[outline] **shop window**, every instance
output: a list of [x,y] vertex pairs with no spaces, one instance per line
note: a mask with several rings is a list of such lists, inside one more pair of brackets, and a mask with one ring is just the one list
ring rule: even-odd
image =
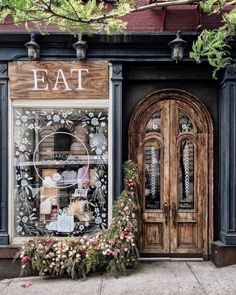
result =
[[13,111],[14,115],[13,147],[14,157],[14,236],[44,235],[51,234],[61,236],[71,235],[75,236],[107,228],[108,213],[108,114],[106,109],[87,109],[31,108],[15,107]]

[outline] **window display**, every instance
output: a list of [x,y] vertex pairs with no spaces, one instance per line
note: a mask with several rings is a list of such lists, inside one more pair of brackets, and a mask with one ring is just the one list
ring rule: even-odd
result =
[[108,198],[108,125],[108,114],[106,109],[86,109],[32,108],[14,107],[14,130],[13,134],[14,154],[14,196],[15,236],[24,236],[44,234],[67,235],[77,235],[106,228],[107,224]]

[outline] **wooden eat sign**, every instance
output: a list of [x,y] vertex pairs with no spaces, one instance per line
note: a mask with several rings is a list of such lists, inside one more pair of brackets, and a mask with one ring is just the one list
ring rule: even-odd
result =
[[11,99],[108,99],[109,95],[109,79],[108,62],[100,61],[88,61],[84,62],[70,61],[43,61],[35,62],[21,61],[11,62],[9,66],[10,88],[10,95]]

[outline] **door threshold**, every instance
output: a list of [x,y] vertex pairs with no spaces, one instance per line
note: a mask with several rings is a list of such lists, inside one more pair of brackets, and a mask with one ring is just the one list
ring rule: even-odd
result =
[[204,259],[199,257],[200,258],[195,257],[191,258],[192,257],[187,258],[183,258],[179,257],[180,258],[174,257],[176,258],[170,257],[141,257],[140,256],[139,261],[176,261],[191,262],[204,261]]

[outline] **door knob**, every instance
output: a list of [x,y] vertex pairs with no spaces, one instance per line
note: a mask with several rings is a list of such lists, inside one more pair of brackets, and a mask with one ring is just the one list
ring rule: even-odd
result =
[[165,225],[169,224],[168,223],[169,211],[169,206],[167,202],[165,202],[163,207],[163,211],[165,216]]
[[172,212],[173,220],[173,224],[176,225],[176,220],[177,210],[176,203],[173,202],[172,205]]

